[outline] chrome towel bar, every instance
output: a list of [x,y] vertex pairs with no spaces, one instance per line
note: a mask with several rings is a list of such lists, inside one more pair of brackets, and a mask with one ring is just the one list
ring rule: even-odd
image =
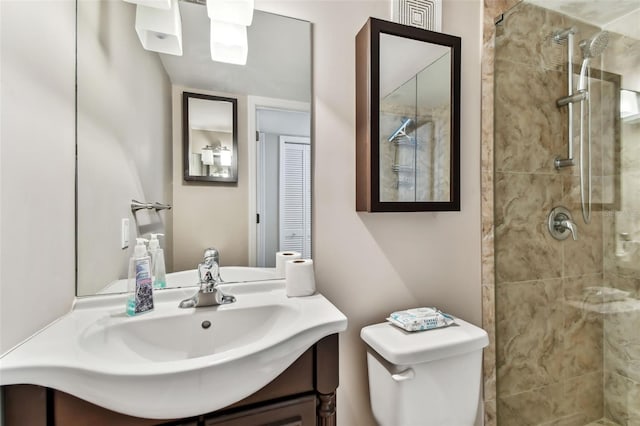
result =
[[136,211],[144,209],[150,210],[153,209],[157,211],[164,210],[173,208],[168,204],[162,204],[158,202],[150,203],[145,203],[135,200],[131,200],[131,211],[135,214]]

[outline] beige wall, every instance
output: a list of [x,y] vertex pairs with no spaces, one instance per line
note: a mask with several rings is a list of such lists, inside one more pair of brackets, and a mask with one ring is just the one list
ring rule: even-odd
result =
[[4,352],[64,313],[70,308],[74,293],[74,125],[75,3],[71,1],[4,1],[0,2],[1,73],[0,86],[0,140],[1,146],[0,169],[0,353]]
[[[505,14],[503,23],[496,27],[495,76],[495,231],[497,366],[498,389],[497,416],[499,425],[539,424],[546,422],[590,423],[603,417],[602,374],[602,317],[571,302],[579,300],[585,287],[601,285],[603,268],[602,209],[594,206],[590,225],[584,223],[580,208],[578,167],[555,171],[553,159],[567,151],[567,111],[556,107],[555,100],[567,92],[566,67],[562,65],[565,46],[552,43],[545,37],[556,29],[575,26],[581,34],[594,33],[598,30],[536,6],[522,4]],[[578,228],[578,240],[558,241],[551,237],[546,225],[548,213],[559,205],[569,209]],[[599,193],[602,171],[597,159],[607,140],[604,135],[593,140],[594,164],[593,172],[595,192]],[[594,112],[601,109],[599,97],[594,95],[592,101]],[[593,133],[598,133],[599,124],[594,123]]]
[[[390,1],[256,1],[257,8],[312,21],[313,24],[314,200],[313,221],[314,253],[319,289],[349,317],[349,329],[341,335],[341,384],[338,399],[339,425],[359,426],[373,423],[368,402],[365,348],[359,337],[361,326],[379,322],[392,310],[431,304],[480,325],[480,44],[481,2],[479,0],[444,0],[443,31],[462,37],[461,211],[453,213],[355,213],[355,35],[368,17],[390,18]],[[46,182],[48,193],[63,202],[52,218],[51,210],[36,209],[36,200],[25,210],[19,205],[6,206],[4,158],[2,188],[2,257],[3,332],[11,330],[12,344],[59,316],[69,305],[73,296],[73,8],[68,13],[68,23],[53,21],[49,15],[43,24],[51,25],[56,31],[43,32],[42,40],[55,40],[49,51],[57,53],[55,65],[66,67],[54,89],[65,88],[65,108],[71,108],[69,114],[56,121],[61,140],[56,144],[55,158],[60,160]],[[44,256],[46,270],[56,281],[24,287],[24,274],[32,265],[29,256],[34,243],[40,243],[41,253],[56,253],[50,257]],[[25,246],[13,246],[21,240],[6,235],[5,216],[11,215],[11,226],[23,232],[12,233],[13,237],[27,235],[32,223],[24,215],[25,211],[41,226],[45,237],[29,236]],[[9,305],[11,316],[22,318],[24,309],[16,305],[13,298],[6,302],[5,294],[30,300],[30,312],[35,313],[15,328],[16,320],[8,327],[4,307]],[[60,28],[70,29],[64,40],[44,37],[44,34],[58,34]],[[23,175],[18,167],[5,176],[15,181]],[[34,289],[54,297],[30,298]],[[5,258],[5,248],[11,243],[12,258]],[[5,266],[11,260],[11,274],[5,279]],[[50,115],[47,109],[34,111],[37,115]],[[6,0],[2,2],[4,31]]]
[[338,399],[339,424],[353,426],[374,424],[369,409],[365,348],[359,337],[360,329],[366,325],[379,322],[392,310],[414,306],[436,305],[477,324],[481,323],[480,275],[480,80],[481,2],[444,0],[443,31],[462,37],[462,120],[461,130],[462,210],[458,213],[402,213],[368,214],[355,212],[355,36],[368,17],[390,18],[390,1],[270,2],[257,0],[258,8],[313,21],[314,107],[313,157],[314,164],[313,251],[319,289],[349,317],[349,328],[341,337],[341,382]]
[[[171,269],[171,209],[160,212],[143,210],[133,214],[130,207],[131,201],[171,203],[171,154],[171,84],[158,55],[142,49],[135,31],[127,31],[104,24],[110,22],[135,22],[135,5],[120,1],[101,2],[81,1],[78,5],[77,93],[78,187],[78,295],[92,295],[113,281],[128,277],[128,260],[132,256],[137,236],[149,238],[149,233],[163,233],[162,245],[166,248],[166,263]],[[121,249],[121,221],[124,217],[130,219],[129,248]]]
[[[194,269],[201,260],[205,248],[216,247],[221,252],[220,263],[224,265],[248,266],[248,169],[247,104],[247,97],[229,93],[211,92],[177,86],[173,86],[173,233],[174,271]],[[238,183],[186,182],[183,178],[182,95],[184,91],[234,98],[238,99]]]

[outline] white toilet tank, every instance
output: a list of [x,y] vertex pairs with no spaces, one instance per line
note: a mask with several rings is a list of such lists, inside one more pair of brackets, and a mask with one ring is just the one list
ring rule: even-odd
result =
[[369,378],[370,400],[375,420],[382,426],[470,426],[474,424],[479,401],[482,360],[482,349],[489,344],[487,333],[480,328],[456,318],[456,324],[445,328],[416,332],[406,332],[386,322],[365,327],[361,331],[361,337],[368,345],[367,355]]

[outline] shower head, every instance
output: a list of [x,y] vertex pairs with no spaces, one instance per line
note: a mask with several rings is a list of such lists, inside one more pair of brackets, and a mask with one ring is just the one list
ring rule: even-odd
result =
[[578,90],[583,92],[586,88],[586,75],[590,60],[601,55],[608,45],[609,37],[609,33],[606,31],[601,31],[589,39],[583,40],[579,43],[583,56],[583,58],[578,85]]
[[589,39],[581,41],[579,45],[582,51],[583,57],[584,59],[593,58],[599,56],[606,48],[608,44],[609,38],[609,33],[606,31],[601,31]]

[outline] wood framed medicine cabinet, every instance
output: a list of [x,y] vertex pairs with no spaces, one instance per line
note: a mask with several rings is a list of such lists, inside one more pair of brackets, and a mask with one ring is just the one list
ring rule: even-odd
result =
[[376,212],[460,211],[460,60],[461,38],[373,18],[369,18],[356,37],[356,211]]

